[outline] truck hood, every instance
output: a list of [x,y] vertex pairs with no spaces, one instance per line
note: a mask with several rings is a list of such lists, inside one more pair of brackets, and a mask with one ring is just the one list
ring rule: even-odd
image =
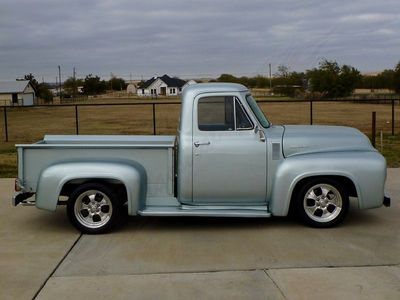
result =
[[283,144],[283,153],[285,157],[301,154],[321,152],[344,151],[376,151],[372,146],[369,140],[365,135],[355,128],[339,126],[310,126],[284,125]]

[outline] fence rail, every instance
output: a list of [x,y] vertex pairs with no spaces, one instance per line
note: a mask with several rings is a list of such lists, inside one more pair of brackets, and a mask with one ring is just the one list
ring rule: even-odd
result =
[[[152,131],[153,135],[157,135],[157,121],[156,112],[158,106],[181,105],[181,101],[173,101],[169,102],[146,102],[124,103],[102,103],[96,104],[90,103],[68,104],[46,105],[37,105],[29,108],[41,109],[42,108],[70,108],[74,110],[75,126],[75,132],[78,136],[80,132],[80,112],[81,108],[91,107],[132,106],[149,106],[152,110]],[[280,103],[292,103],[290,104],[308,103],[309,109],[309,124],[313,124],[315,116],[315,109],[313,104],[320,103],[343,103],[370,104],[391,104],[391,134],[395,135],[395,106],[400,104],[400,98],[394,98],[387,99],[347,99],[317,99],[295,100],[289,100],[285,99],[279,100],[259,100],[258,103],[271,103],[275,104]],[[4,141],[9,142],[9,133],[10,127],[8,114],[10,111],[22,109],[27,107],[15,106],[3,106],[3,115]],[[374,140],[376,128],[375,130],[376,116],[371,125],[373,139]]]

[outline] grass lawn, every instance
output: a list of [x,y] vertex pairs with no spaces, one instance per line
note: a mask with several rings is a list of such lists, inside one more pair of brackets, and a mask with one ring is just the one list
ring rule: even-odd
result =
[[[52,106],[48,107],[14,108],[7,110],[9,143],[3,142],[5,138],[3,113],[0,109],[0,177],[16,177],[16,154],[14,144],[19,143],[30,143],[42,139],[45,134],[75,134],[75,106],[65,107]],[[377,129],[376,148],[382,152],[391,167],[400,167],[400,122],[396,121],[395,131],[397,135],[391,137],[391,104],[360,104],[344,102],[320,102],[313,104],[313,124],[341,125],[355,127],[370,136],[371,132],[371,111],[377,111]],[[152,105],[126,106],[103,106],[79,107],[79,134],[153,134]],[[309,104],[293,101],[293,103],[259,103],[269,119],[275,124],[310,124]],[[180,104],[156,105],[156,128],[157,134],[176,134],[179,120]],[[132,103],[140,100],[119,99],[100,99],[97,103]],[[395,116],[397,121],[400,117],[400,107],[396,106]],[[382,146],[380,142],[380,134],[381,130],[383,134]],[[164,99],[158,99],[157,102],[169,102]]]

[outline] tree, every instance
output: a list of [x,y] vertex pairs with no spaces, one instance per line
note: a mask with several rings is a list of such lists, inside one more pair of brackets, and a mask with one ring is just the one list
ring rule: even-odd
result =
[[68,95],[75,95],[79,94],[78,88],[79,86],[83,86],[84,83],[82,79],[77,79],[73,77],[69,77],[63,84],[64,89],[64,93]]
[[393,77],[392,82],[394,91],[398,94],[400,93],[400,61],[396,66],[393,73]]
[[395,90],[395,71],[390,69],[387,69],[376,75],[363,75],[361,81],[357,84],[357,88],[376,89],[388,89]]
[[127,85],[124,79],[115,77],[113,77],[109,80],[108,85],[111,90],[121,91],[126,89]]
[[243,76],[239,78],[234,76],[235,75],[227,74],[221,74],[219,78],[216,79],[217,82],[226,82],[239,83],[251,88],[257,87],[260,88],[265,88],[269,82],[267,78],[263,76],[259,75],[255,77],[249,77]]
[[290,68],[284,65],[279,65],[277,69],[277,71],[274,75],[274,77],[278,77],[279,79],[279,77],[284,78],[289,77],[289,76],[291,73],[289,69]]
[[307,75],[310,85],[309,87],[311,91],[320,93],[323,97],[332,98],[349,96],[353,91],[357,83],[362,79],[359,71],[353,67],[346,65],[339,66],[339,64],[335,61],[322,60],[319,65],[319,69],[315,68],[307,71]]
[[44,100],[44,101],[49,102],[53,100],[53,95],[49,88],[48,84],[44,83],[39,83],[36,89],[36,93],[37,97],[38,97]]
[[99,76],[93,76],[92,74],[88,74],[90,75],[87,75],[83,83],[83,90],[86,95],[95,95],[103,93],[105,93],[107,87],[107,83],[103,80],[102,79],[101,81]]

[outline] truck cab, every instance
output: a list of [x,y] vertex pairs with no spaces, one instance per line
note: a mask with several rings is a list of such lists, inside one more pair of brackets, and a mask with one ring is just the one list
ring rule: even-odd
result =
[[[178,195],[181,202],[196,205],[267,205],[267,146],[273,139],[273,135],[278,136],[282,134],[283,130],[281,126],[274,129],[273,133],[267,143],[264,130],[271,126],[256,104],[246,88],[240,85],[218,85],[208,84],[186,89],[183,94],[183,102],[181,114],[181,122],[179,130],[178,173],[179,180],[178,185],[179,191]],[[225,91],[220,88],[225,86]]]

